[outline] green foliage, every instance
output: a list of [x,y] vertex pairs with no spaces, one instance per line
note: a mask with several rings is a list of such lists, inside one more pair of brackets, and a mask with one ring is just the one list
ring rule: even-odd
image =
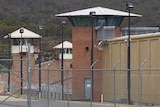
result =
[[0,73],[7,73],[8,71],[4,68],[0,66]]
[[0,58],[7,58],[9,56],[10,52],[11,48],[10,50],[10,44],[0,44]]
[[[3,37],[9,33],[10,33],[20,28],[20,27],[24,27],[28,29],[37,33],[42,34],[43,37],[42,42],[42,49],[45,51],[50,51],[51,47],[58,43],[60,43],[61,37],[61,30],[60,21],[63,19],[55,17],[55,14],[77,10],[82,9],[99,6],[126,11],[126,2],[129,0],[24,0],[23,2],[19,0],[0,0],[0,39],[3,40]],[[142,14],[144,16],[141,18],[132,18],[131,22],[132,26],[159,26],[160,24],[160,7],[159,9],[160,4],[160,0],[136,0],[132,1],[134,6],[133,10],[130,10],[134,13]],[[68,22],[64,29],[65,39],[66,40],[71,40],[71,26]],[[5,44],[0,44],[0,57],[4,57],[7,56],[6,50],[8,46],[4,45]],[[38,25],[43,25],[44,29],[40,32],[38,29]],[[123,25],[123,26],[127,26],[128,22],[125,18]]]
[[[98,6],[101,6],[110,8],[117,9],[125,11],[125,5],[128,0],[60,0],[62,1],[56,0],[39,0],[33,1],[35,0],[26,0],[22,2],[18,0],[11,1],[9,0],[1,0],[0,3],[0,20],[4,20],[9,18],[13,18],[20,21],[31,24],[42,24],[47,25],[51,23],[58,23],[57,19],[55,18],[55,14],[81,9],[86,8]],[[158,14],[154,14],[154,13],[159,13],[160,8],[159,10],[160,1],[158,0],[150,1],[152,0],[135,0],[131,2],[133,2],[134,6],[133,12],[142,14],[144,16],[138,24],[144,25],[155,26],[159,24],[160,23],[151,25],[153,20],[154,23],[154,17],[152,18],[151,17],[153,16],[152,13],[156,17],[160,15]],[[150,18],[147,17],[150,17],[152,20],[148,23],[144,23]],[[11,24],[15,25],[16,21],[15,22]],[[137,24],[136,22],[133,24]]]
[[[60,26],[56,24],[49,24],[45,27],[44,32],[45,30],[45,36],[57,36],[61,34],[59,34],[60,28]],[[58,32],[57,33],[57,31],[58,31]]]
[[[62,1],[56,0],[35,0],[37,1],[31,0],[27,0],[22,2],[18,0],[11,1],[9,0],[0,0],[0,37],[4,36],[4,35],[17,29],[22,26],[24,26],[36,32],[38,32],[38,25],[44,25],[45,27],[43,36],[52,36],[56,37],[60,35],[60,31],[59,23],[60,18],[55,18],[55,14],[86,8],[98,6],[106,7],[125,11],[125,5],[127,0],[87,0],[89,1],[83,0],[60,0]],[[135,19],[132,21],[132,25],[135,26],[159,26],[160,22],[158,21],[154,22],[160,17],[160,11],[159,7],[160,3],[160,0],[156,0],[152,1],[148,0],[135,0],[133,1],[134,7],[133,12],[138,13],[143,15],[143,17],[141,18]],[[67,30],[67,35],[70,35],[71,29]],[[125,23],[124,26],[126,25]]]

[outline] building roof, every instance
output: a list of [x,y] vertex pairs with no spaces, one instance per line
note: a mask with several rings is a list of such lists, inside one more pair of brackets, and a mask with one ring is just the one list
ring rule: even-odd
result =
[[[145,38],[152,37],[150,38],[156,37],[160,37],[160,32],[154,32],[156,33],[151,33],[143,34],[135,35],[131,35],[131,39],[140,38]],[[117,40],[121,40],[128,39],[128,35],[126,36],[119,37],[109,40],[112,41]]]
[[[29,39],[36,38],[42,38],[42,36],[40,36],[40,35],[29,30],[23,27],[22,27],[17,30],[3,37],[6,38],[31,38]],[[24,32],[22,34],[20,33],[20,29],[23,29]]]
[[[72,47],[72,43],[67,41],[64,41],[63,44],[63,48],[64,48],[67,49],[65,48],[71,49]],[[61,49],[62,47],[62,43],[59,44],[53,47],[53,49]]]
[[[128,12],[121,11],[107,8],[99,7],[94,7],[92,8],[84,9],[76,11],[69,12],[55,15],[55,16],[60,17],[65,17],[74,16],[72,17],[77,16],[89,16],[89,14],[91,11],[95,11],[96,12],[96,16],[121,16],[125,17],[129,16]],[[142,15],[135,14],[131,13],[130,16],[133,17],[142,17]]]

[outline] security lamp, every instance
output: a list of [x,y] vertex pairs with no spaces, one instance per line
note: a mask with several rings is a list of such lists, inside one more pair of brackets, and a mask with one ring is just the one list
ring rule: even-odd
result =
[[20,29],[20,32],[21,34],[24,33],[24,29]]
[[11,34],[10,33],[7,35],[9,39],[10,37],[11,39]]
[[66,23],[66,21],[64,20],[60,23],[63,25],[67,24]]
[[39,26],[39,30],[42,30],[43,28],[43,26]]
[[130,2],[126,4],[126,10],[132,9],[134,7],[133,4],[134,3],[130,3]]
[[89,15],[91,16],[95,16],[96,14],[96,12],[95,11],[91,11]]

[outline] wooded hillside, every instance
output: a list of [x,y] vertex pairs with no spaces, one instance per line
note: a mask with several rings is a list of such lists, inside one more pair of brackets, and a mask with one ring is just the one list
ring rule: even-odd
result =
[[[55,14],[86,8],[92,7],[99,6],[116,9],[120,10],[125,11],[126,5],[127,0],[22,0],[0,0],[0,25],[1,29],[0,30],[0,34],[4,34],[8,32],[4,30],[7,26],[10,28],[7,28],[8,30],[9,31],[23,25],[28,27],[34,30],[35,31],[37,26],[41,24],[45,26],[46,30],[46,32],[45,36],[52,36],[56,34],[57,36],[57,32],[52,32],[48,30],[52,29],[53,31],[53,29],[57,30],[57,24],[61,23],[60,22],[60,19],[55,17]],[[132,25],[135,26],[159,26],[160,24],[160,20],[159,22],[160,16],[160,0],[133,0],[134,8],[132,12],[140,14],[144,15],[143,16],[142,18],[133,19],[132,21]]]
[[[61,33],[60,28],[60,23],[61,19],[56,17],[55,18],[55,14],[72,11],[86,8],[100,6],[108,8],[116,9],[120,10],[125,11],[127,0],[0,0],[0,38],[1,38],[8,33],[12,32],[17,29],[23,26],[35,32],[39,33],[38,26],[42,24],[44,28],[42,32],[43,36],[44,46],[45,46],[44,51],[50,51],[53,45],[58,43],[61,37],[60,36]],[[141,18],[133,18],[131,21],[131,26],[159,26],[160,24],[160,0],[129,0],[133,2],[134,7],[132,11],[133,13],[137,13],[143,15],[143,17]],[[70,40],[71,38],[71,27],[68,23],[65,29],[65,39]],[[124,21],[123,26],[127,26],[127,21]],[[45,42],[47,41],[52,41],[50,42]]]

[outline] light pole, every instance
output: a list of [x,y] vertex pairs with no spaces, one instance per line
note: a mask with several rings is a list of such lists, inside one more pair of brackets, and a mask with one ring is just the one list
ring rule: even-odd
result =
[[[91,26],[92,26],[92,31],[91,31],[91,83],[92,83],[91,89],[92,90],[91,93],[92,93],[92,98],[91,99],[92,102],[94,100],[94,70],[93,69],[94,69],[94,66],[93,63],[94,63],[94,29],[93,29],[94,28],[94,17],[95,17],[96,13],[95,11],[91,11],[89,14],[91,18]],[[92,66],[93,65],[93,66]]]
[[[39,57],[38,55],[39,63],[39,98],[41,98],[41,57],[42,57],[41,53],[42,51],[41,38],[39,38]],[[42,36],[42,34],[43,26],[39,26],[40,35]]]
[[131,75],[130,77],[131,73],[130,75],[131,70],[129,69],[131,69],[130,64],[131,66],[130,61],[131,63],[130,58],[131,58],[130,51],[131,50],[130,47],[130,12],[133,7],[133,4],[129,2],[129,3],[126,4],[126,10],[128,10],[128,15],[129,13],[128,20],[128,46],[127,44],[128,48],[127,46],[128,50],[127,55],[128,56],[127,61],[128,62],[127,69],[128,69],[127,74],[127,80],[128,84],[127,82],[128,95],[128,99],[127,100],[128,104],[131,104],[131,95],[130,97],[131,89],[131,77],[130,79]]
[[63,99],[64,96],[64,80],[63,82],[64,78],[64,60],[63,56],[64,50],[63,46],[64,36],[64,26],[66,25],[66,21],[63,20],[61,23],[61,32],[62,30],[61,35],[62,35],[61,38],[62,45],[61,50],[61,79],[62,93],[62,101],[64,98]]
[[11,34],[9,32],[8,36],[9,40],[9,51],[10,49],[9,53],[9,57],[10,61],[9,59],[9,65],[8,78],[8,92],[10,92],[10,80],[11,68]]
[[24,29],[22,29],[24,28],[20,29],[21,39],[20,40],[21,52],[20,51],[21,59],[20,65],[21,71],[21,96],[23,93],[23,61],[22,48],[22,34],[24,33]]

